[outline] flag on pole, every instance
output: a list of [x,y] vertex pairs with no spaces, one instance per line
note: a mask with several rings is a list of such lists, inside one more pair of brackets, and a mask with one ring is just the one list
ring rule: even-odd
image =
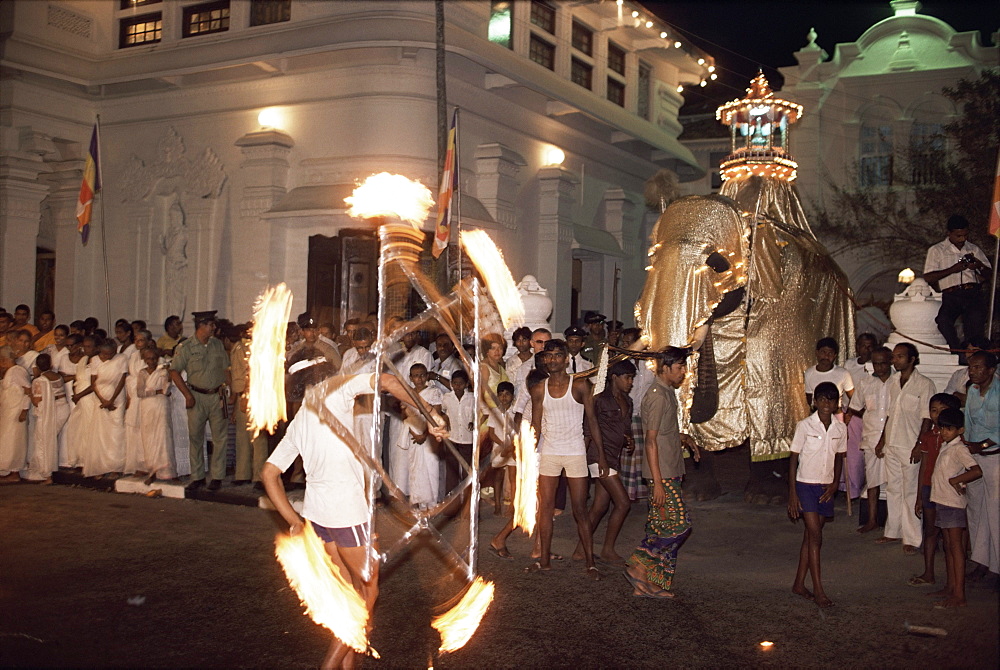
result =
[[1000,156],[998,156],[997,170],[994,183],[994,188],[990,211],[990,215],[988,229],[990,234],[1000,238]]
[[99,171],[98,140],[98,132],[96,123],[93,129],[88,152],[86,159],[76,212],[76,217],[78,221],[78,231],[81,236],[82,243],[86,244],[88,240],[94,197],[101,187]]
[[432,252],[434,258],[438,258],[450,242],[451,201],[458,188],[458,171],[456,151],[457,119],[457,107],[453,113],[448,135],[445,160],[438,200],[438,211],[435,230],[435,237]]

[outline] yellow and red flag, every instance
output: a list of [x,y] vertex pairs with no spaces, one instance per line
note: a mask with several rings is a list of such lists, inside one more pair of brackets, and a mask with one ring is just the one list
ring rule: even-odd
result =
[[81,236],[82,243],[86,244],[88,239],[93,203],[95,195],[101,188],[99,169],[98,129],[96,123],[93,129],[88,152],[86,159],[76,212],[76,217],[78,221],[78,231]]
[[453,113],[448,135],[444,169],[442,177],[438,200],[438,209],[432,253],[434,258],[438,258],[444,249],[448,246],[450,239],[450,229],[452,206],[452,199],[458,189],[458,163],[456,151],[457,131],[457,107]]
[[990,211],[988,230],[990,234],[1000,238],[1000,156],[998,156],[997,170],[994,183],[994,188]]

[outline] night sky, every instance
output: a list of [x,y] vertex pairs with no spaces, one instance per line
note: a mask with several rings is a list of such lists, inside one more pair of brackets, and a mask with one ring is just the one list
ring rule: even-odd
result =
[[[682,113],[712,111],[722,102],[743,96],[750,79],[760,67],[776,90],[783,81],[774,68],[796,64],[793,53],[805,45],[809,29],[814,26],[818,36],[817,43],[832,57],[836,43],[856,41],[868,27],[893,14],[887,0],[863,0],[818,2],[802,0],[735,1],[731,0],[669,1],[647,1],[641,4],[686,35],[690,41],[714,57],[721,77],[704,88],[687,87],[684,94],[687,101]],[[979,30],[981,43],[990,44],[990,34],[1000,28],[1000,1],[926,0],[919,12],[942,20],[959,32]]]

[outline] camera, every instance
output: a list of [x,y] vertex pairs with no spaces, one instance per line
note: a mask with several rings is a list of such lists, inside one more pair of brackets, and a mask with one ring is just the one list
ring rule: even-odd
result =
[[969,253],[962,256],[960,260],[963,264],[967,266],[971,266],[975,264],[976,260],[972,253]]

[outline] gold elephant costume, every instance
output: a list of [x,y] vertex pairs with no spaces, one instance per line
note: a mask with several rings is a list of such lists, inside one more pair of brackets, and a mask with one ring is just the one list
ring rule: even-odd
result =
[[[706,342],[699,351],[714,358],[717,405],[712,416],[691,418],[690,408],[697,393],[699,354],[691,356],[689,376],[681,390],[682,422],[701,447],[712,452],[734,447],[749,439],[752,461],[764,461],[787,456],[797,422],[807,416],[803,372],[815,362],[815,342],[822,337],[834,337],[841,345],[842,361],[852,353],[854,341],[853,303],[845,276],[810,230],[793,184],[779,179],[746,175],[727,179],[719,196],[688,196],[672,202],[660,216],[652,232],[647,282],[635,308],[637,325],[652,350]],[[718,309],[728,294],[740,301],[720,314]]]

